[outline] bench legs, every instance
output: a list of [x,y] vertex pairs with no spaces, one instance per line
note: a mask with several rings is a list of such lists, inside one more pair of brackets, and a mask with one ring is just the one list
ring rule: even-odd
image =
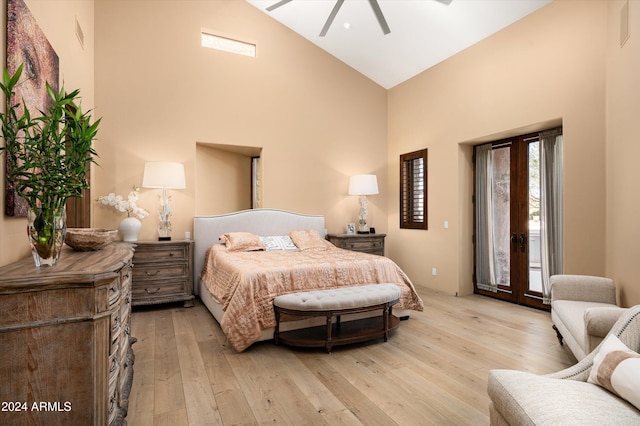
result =
[[278,344],[279,342],[279,335],[280,315],[280,311],[276,309],[274,313],[275,313],[276,325],[275,324],[274,336],[274,340],[275,344]]
[[389,322],[390,308],[388,304],[386,304],[383,310],[383,319],[384,337],[384,341],[387,342],[389,337]]
[[[282,308],[274,304],[275,316],[274,340],[275,344],[284,343],[306,347],[325,347],[327,353],[331,353],[333,346],[348,343],[354,343],[379,338],[383,338],[385,342],[388,341],[391,331],[398,327],[398,319],[392,320],[392,305],[398,302],[397,298],[393,301],[365,307],[335,310],[317,311],[305,311]],[[306,336],[302,336],[298,333],[303,330],[293,330],[280,333],[280,323],[283,314],[298,316],[322,316],[326,318],[324,329],[320,326],[310,328],[316,336],[310,339]],[[376,310],[382,310],[382,329],[377,321],[377,327],[359,327],[358,335],[351,331],[349,326],[345,324],[347,331],[341,329],[341,315],[366,312]],[[333,320],[334,316],[336,318],[334,334]],[[356,322],[368,320],[366,318],[354,321]]]

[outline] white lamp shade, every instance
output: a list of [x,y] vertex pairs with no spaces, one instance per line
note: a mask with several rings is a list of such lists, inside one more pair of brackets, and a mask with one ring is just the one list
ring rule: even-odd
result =
[[378,188],[377,179],[376,175],[370,174],[365,174],[361,175],[355,175],[350,177],[349,189],[348,194],[351,195],[371,195],[379,193]]
[[168,162],[146,162],[144,172],[142,186],[147,188],[186,189],[186,182],[184,169],[184,165],[180,163]]

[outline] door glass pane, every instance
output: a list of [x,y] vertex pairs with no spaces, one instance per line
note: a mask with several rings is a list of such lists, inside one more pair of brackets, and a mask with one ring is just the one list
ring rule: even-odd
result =
[[529,290],[537,292],[542,292],[541,275],[541,256],[540,233],[540,146],[539,142],[531,142],[528,147],[528,164],[529,210]]
[[510,286],[510,180],[510,147],[504,147],[492,150],[492,206],[493,226],[492,233],[493,237],[494,269],[497,284],[505,286]]

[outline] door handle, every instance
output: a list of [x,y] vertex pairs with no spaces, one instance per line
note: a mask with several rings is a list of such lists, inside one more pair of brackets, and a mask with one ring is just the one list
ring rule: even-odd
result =
[[519,240],[521,249],[521,253],[522,251],[524,253],[526,250],[526,241],[525,234],[523,233],[521,234],[520,235]]
[[511,242],[513,246],[513,251],[516,252],[517,252],[518,242],[517,236],[514,232],[511,237]]

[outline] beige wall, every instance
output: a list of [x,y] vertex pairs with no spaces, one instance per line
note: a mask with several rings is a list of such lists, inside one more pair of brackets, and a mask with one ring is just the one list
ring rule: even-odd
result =
[[[78,88],[81,90],[82,104],[84,110],[88,110],[94,107],[94,31],[93,27],[94,5],[93,0],[58,0],[54,1],[46,0],[26,0],[25,2],[59,57],[61,83],[70,90]],[[29,246],[26,235],[26,218],[4,217],[4,179],[2,179],[3,189],[0,196],[0,201],[2,208],[0,215],[0,265],[10,263],[29,254]],[[75,23],[76,17],[85,36],[84,49],[79,43],[75,34]],[[6,61],[6,30],[1,30],[0,35],[0,45],[3,49],[2,60],[3,68]],[[2,11],[0,25],[6,29],[6,16],[7,4],[6,0],[1,0],[0,5]],[[4,158],[0,165],[4,177]],[[4,104],[4,95],[1,100]]]
[[[605,274],[605,268],[605,55],[605,2],[595,1],[557,0],[528,17],[389,91],[389,205],[389,253],[417,284],[439,289],[451,294],[472,292],[472,181],[471,144],[543,128],[562,122],[564,128],[565,178],[565,273]],[[420,148],[429,148],[428,171],[429,231],[399,230],[398,207],[398,155]],[[437,268],[437,276],[431,276],[431,268]],[[449,221],[449,228],[444,230],[443,221]]]
[[640,303],[640,214],[640,181],[638,177],[638,167],[640,155],[640,145],[638,137],[638,120],[640,113],[640,1],[634,0],[630,2],[629,13],[630,37],[622,48],[620,44],[620,12],[625,2],[618,0],[609,0],[607,4],[607,101],[606,106],[607,132],[606,136],[607,144],[607,248],[606,252],[607,274],[614,279],[618,288],[621,303],[626,306]]
[[[265,206],[326,215],[329,231],[341,231],[345,223],[357,221],[358,199],[346,195],[349,174],[378,173],[381,195],[369,197],[371,225],[388,234],[388,254],[402,266],[417,284],[461,294],[471,293],[472,251],[472,179],[471,146],[475,143],[561,123],[565,131],[566,211],[565,272],[611,275],[617,282],[622,304],[640,303],[637,213],[640,209],[633,125],[639,114],[640,56],[637,30],[640,26],[640,0],[631,0],[631,37],[622,49],[618,44],[619,14],[623,1],[558,0],[508,28],[388,92],[242,1],[95,1],[96,52],[94,61],[94,1],[26,0],[59,56],[65,86],[81,89],[85,109],[97,105],[96,115],[105,117],[97,145],[102,167],[94,169],[94,196],[114,191],[124,195],[141,180],[145,160],[175,160],[186,164],[188,189],[173,192],[175,237],[191,229],[192,215],[226,213],[235,205],[201,200],[199,195],[225,187],[221,176],[209,176],[207,169],[213,161],[197,149],[197,141],[262,149]],[[425,147],[429,148],[429,231],[411,231],[398,229],[398,155]],[[24,219],[0,217],[0,265],[28,255]],[[200,48],[199,35],[202,28],[258,43],[258,58],[252,59]],[[94,225],[116,227],[123,216],[95,206]],[[156,207],[156,190],[142,190],[140,203],[151,211]],[[155,217],[144,219],[142,238],[155,238]],[[80,48],[74,33],[76,15],[85,34],[85,49]],[[5,32],[0,32],[0,45],[6,45]]]
[[[124,193],[134,184],[140,185],[144,161],[177,161],[186,164],[187,190],[173,191],[174,235],[179,237],[192,228],[192,216],[199,210],[194,195],[208,191],[196,177],[197,141],[262,148],[263,186],[263,206],[326,216],[329,231],[342,231],[346,222],[354,222],[358,211],[357,197],[347,197],[348,176],[360,173],[377,173],[382,182],[386,182],[387,95],[385,90],[243,1],[118,1],[96,0],[96,96],[99,114],[104,117],[98,149],[103,167],[96,171],[95,194],[113,192]],[[200,47],[200,29],[257,43],[257,58],[250,58]],[[386,195],[384,191],[370,200],[372,224],[386,230]],[[116,227],[122,218],[111,211],[96,208],[95,223],[99,226]],[[155,210],[155,191],[141,189],[140,205]],[[155,238],[155,217],[144,219],[141,239]],[[222,178],[206,183],[214,191],[226,184]],[[211,207],[210,214],[227,213],[223,204]]]
[[251,168],[252,158],[249,156],[216,148],[205,144],[197,144],[196,153],[196,170],[195,215],[209,215],[221,212],[230,212],[251,209]]

